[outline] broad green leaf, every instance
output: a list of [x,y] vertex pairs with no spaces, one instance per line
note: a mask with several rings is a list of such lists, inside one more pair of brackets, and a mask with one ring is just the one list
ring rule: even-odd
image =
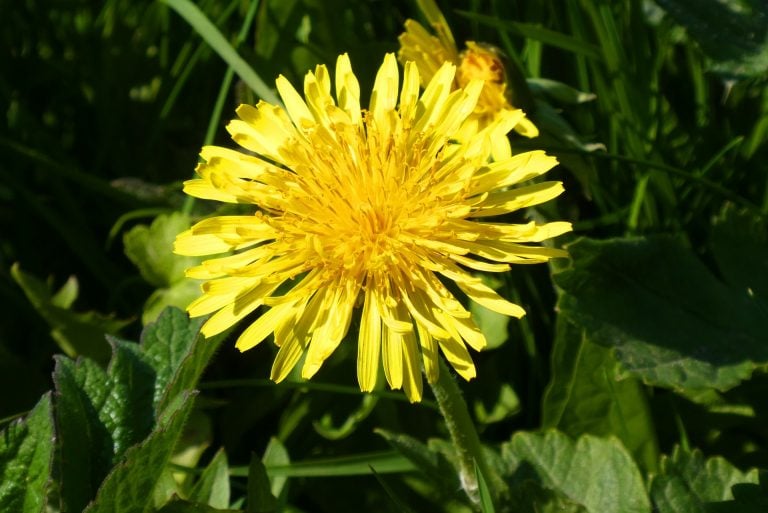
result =
[[686,28],[691,37],[697,41],[705,53],[713,60],[712,69],[725,74],[741,77],[752,77],[764,75],[768,68],[768,6],[763,0],[658,0],[659,4],[679,23]]
[[277,501],[271,492],[271,487],[266,468],[260,458],[253,454],[252,456],[248,474],[246,508],[247,513],[275,513],[277,510]]
[[126,450],[123,460],[115,466],[99,489],[95,500],[86,508],[85,513],[146,513],[154,510],[153,491],[173,453],[174,448],[183,431],[184,424],[194,402],[192,393],[186,392],[181,394],[170,404],[148,437],[140,443]]
[[191,490],[189,497],[191,501],[204,504],[217,508],[225,508],[229,506],[230,502],[230,493],[229,470],[226,453],[220,449],[215,455]]
[[108,394],[107,374],[93,361],[86,359],[80,359],[76,362],[66,357],[58,356],[53,376],[55,388],[55,411],[58,443],[61,456],[59,462],[61,508],[64,513],[73,512],[81,512],[95,495],[98,487],[113,465],[113,451],[112,434],[100,419],[99,414]]
[[490,408],[486,408],[486,406],[481,399],[476,399],[473,404],[474,413],[477,421],[484,424],[488,424],[503,421],[521,411],[521,404],[518,395],[508,383],[501,383],[498,388],[498,395]]
[[740,483],[734,484],[731,488],[731,492],[734,497],[734,500],[728,500],[709,505],[708,509],[708,513],[729,513],[737,511],[739,513],[763,513],[768,510],[768,472],[761,470],[758,474],[759,484],[747,483]]
[[711,234],[711,243],[714,256],[725,281],[739,292],[755,298],[768,308],[768,226],[765,219],[739,211],[729,206],[715,221]]
[[136,225],[125,233],[123,239],[126,256],[137,266],[142,276],[150,284],[156,287],[167,287],[185,278],[184,271],[198,262],[197,258],[180,256],[173,253],[173,245],[176,235],[189,228],[190,220],[188,216],[178,212],[174,212],[170,214],[163,214],[156,217],[150,226],[144,225]]
[[264,82],[248,63],[242,58],[221,33],[197,6],[188,0],[160,0],[181,15],[208,44],[262,100],[274,105],[281,105],[280,101],[275,94]]
[[176,235],[190,227],[190,217],[178,212],[163,214],[156,217],[151,225],[136,225],[124,234],[123,240],[126,255],[138,268],[143,278],[157,289],[145,303],[142,321],[145,325],[156,319],[165,307],[173,305],[183,309],[200,293],[198,281],[185,278],[184,270],[199,263],[200,258],[180,256],[173,253],[173,245]]
[[89,357],[104,364],[109,358],[110,352],[109,345],[105,339],[104,334],[116,334],[131,321],[117,319],[94,312],[84,312],[80,313],[69,310],[77,294],[76,278],[71,277],[60,290],[55,293],[51,290],[50,286],[32,275],[22,271],[18,263],[11,267],[11,275],[24,292],[30,302],[51,328],[51,336],[65,353],[73,357],[80,355]]
[[200,296],[200,281],[189,279],[183,279],[166,288],[161,288],[154,291],[147,300],[144,305],[142,315],[142,324],[146,326],[157,319],[164,310],[169,307],[174,307],[182,309],[186,308],[193,300]]
[[55,437],[50,394],[45,394],[24,420],[17,420],[0,433],[0,510],[17,513],[37,513],[45,511],[48,487],[51,476]]
[[[265,466],[287,465],[290,464],[290,458],[286,447],[281,443],[279,439],[272,437],[270,439],[262,459]],[[271,489],[271,493],[280,500],[282,494],[287,490],[286,485],[288,481],[288,476],[270,476]]]
[[[705,511],[715,503],[733,499],[732,486],[739,484],[757,484],[759,473],[755,470],[743,473],[722,457],[705,458],[700,451],[687,452],[676,446],[671,456],[662,458],[660,474],[653,479],[651,486],[651,498],[658,513],[683,513]],[[742,511],[735,509],[731,511]]]
[[566,497],[574,503],[580,504],[590,513],[640,513],[650,512],[650,506],[642,477],[631,456],[619,441],[613,437],[605,439],[587,435],[581,436],[575,441],[562,433],[552,430],[541,433],[530,433],[520,432],[514,435],[510,441],[502,446],[502,456],[508,465],[511,487],[530,479]]
[[757,300],[720,282],[679,240],[667,237],[597,240],[582,239],[569,247],[574,267],[554,275],[554,281],[564,290],[558,308],[568,319],[585,328],[589,339],[616,349],[616,355],[625,370],[651,384],[678,389],[713,388],[726,391],[749,377],[756,366],[768,363],[768,319]]
[[138,344],[112,339],[113,355],[107,371],[108,379],[106,387],[108,391],[103,405],[99,410],[99,417],[112,435],[113,448],[116,461],[120,459],[127,448],[139,442],[149,434],[155,422],[155,415],[152,401],[154,393],[155,371],[142,353]]
[[161,411],[169,401],[182,390],[194,389],[204,369],[226,335],[224,334],[207,339],[199,332],[203,319],[189,319],[186,313],[172,307],[165,310],[155,323],[148,325],[142,333],[141,342],[145,358],[152,366],[157,374],[154,392],[154,402],[157,413]]
[[542,428],[555,428],[575,438],[583,434],[602,436],[615,435],[628,448],[644,469],[654,471],[659,457],[654,427],[645,393],[640,383],[636,379],[628,377],[621,379],[618,364],[613,355],[613,350],[590,341],[585,332],[561,316],[557,320],[556,334],[552,355],[552,377],[544,395],[542,407]]
[[526,480],[520,483],[516,483],[511,490],[512,502],[517,506],[515,511],[518,513],[587,513],[588,510],[582,505],[570,499],[561,492],[545,487],[537,481],[531,480]]

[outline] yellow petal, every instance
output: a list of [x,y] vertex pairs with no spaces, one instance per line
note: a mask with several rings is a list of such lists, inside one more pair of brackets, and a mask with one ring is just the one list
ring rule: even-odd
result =
[[410,402],[419,402],[422,397],[422,388],[421,367],[419,359],[419,352],[417,346],[418,342],[416,341],[415,334],[412,332],[403,335],[402,345],[403,355],[403,388]]
[[276,81],[276,85],[279,93],[284,103],[289,116],[295,125],[300,128],[309,128],[315,124],[314,119],[309,109],[301,96],[287,79],[281,74]]
[[422,359],[424,364],[424,368],[427,379],[430,384],[434,384],[437,380],[439,376],[438,344],[426,328],[417,322],[417,329],[419,341],[421,348]]
[[387,381],[392,389],[401,389],[403,381],[403,336],[396,332],[383,325],[382,328],[382,353],[383,365]]
[[298,362],[302,355],[304,350],[304,346],[300,342],[295,336],[290,336],[284,342],[280,348],[273,364],[271,372],[270,379],[278,383],[285,379],[290,373]]
[[255,321],[241,334],[236,343],[236,348],[242,352],[251,349],[263,341],[269,334],[273,333],[279,323],[284,322],[286,316],[291,316],[294,314],[295,304],[291,303],[285,303],[271,308],[265,312]]
[[465,346],[461,343],[451,338],[443,340],[439,340],[439,346],[448,361],[458,374],[466,380],[470,380],[476,377],[476,370],[471,358]]
[[375,386],[379,363],[379,356],[381,341],[381,322],[375,296],[368,288],[365,292],[364,304],[361,317],[358,343],[357,374],[361,392],[371,392]]
[[361,120],[360,103],[360,90],[358,81],[352,70],[350,60],[346,53],[338,57],[337,61],[335,77],[336,83],[336,94],[339,107],[343,109],[349,116],[352,123],[357,124]]

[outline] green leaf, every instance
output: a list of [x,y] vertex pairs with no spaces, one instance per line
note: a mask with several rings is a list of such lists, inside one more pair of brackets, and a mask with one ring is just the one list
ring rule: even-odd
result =
[[619,441],[613,437],[605,439],[587,435],[580,437],[575,442],[566,435],[551,429],[543,433],[530,433],[520,432],[514,435],[510,441],[502,446],[502,456],[509,466],[510,484],[514,486],[527,480],[531,480],[566,497],[572,502],[583,505],[588,513],[641,513],[650,512],[650,506],[641,475],[631,456]]
[[512,500],[517,506],[516,512],[521,513],[587,513],[588,510],[582,505],[570,499],[561,492],[547,488],[535,481],[531,480],[526,480],[513,486],[511,490]]
[[161,288],[152,293],[145,303],[143,308],[142,317],[142,324],[145,326],[157,320],[163,310],[169,307],[173,307],[184,309],[195,299],[200,296],[200,281],[189,279],[183,279],[166,288]]
[[16,421],[7,427],[0,435],[0,510],[9,512],[34,513],[45,512],[54,451],[54,427],[50,394],[45,394],[25,419]]
[[127,448],[139,442],[149,434],[155,421],[153,403],[155,372],[135,343],[112,339],[113,356],[107,371],[108,381],[106,385],[108,392],[103,405],[99,410],[99,417],[112,435],[113,448],[116,460],[120,459]]
[[81,512],[95,495],[98,487],[113,465],[113,452],[112,435],[99,417],[99,412],[105,401],[108,393],[107,374],[94,362],[87,359],[81,359],[76,363],[67,357],[57,356],[53,378],[56,392],[55,399],[55,410],[58,442],[61,456],[59,463],[61,508],[63,512]]
[[728,206],[715,220],[711,234],[711,243],[714,256],[725,281],[739,292],[755,298],[768,309],[768,226],[765,219]]
[[254,454],[252,456],[248,474],[246,508],[247,513],[273,513],[277,511],[277,501],[271,492],[271,486],[264,463]]
[[127,450],[122,461],[111,471],[100,488],[94,501],[86,508],[85,513],[145,513],[153,510],[153,491],[173,453],[174,448],[182,433],[186,418],[190,412],[194,402],[191,391],[179,395],[168,407],[155,428],[145,440]]
[[768,6],[761,0],[658,0],[659,4],[688,31],[689,35],[697,41],[705,53],[714,61],[711,69],[730,75],[752,77],[763,75],[768,69]]
[[73,357],[82,355],[103,363],[109,359],[110,351],[104,335],[117,333],[132,321],[117,319],[94,312],[77,313],[69,310],[77,295],[77,280],[72,276],[58,292],[53,293],[49,285],[32,275],[22,271],[18,263],[11,267],[11,275],[24,292],[30,302],[51,328],[51,336],[65,353]]
[[[653,479],[651,486],[651,498],[658,513],[683,513],[705,511],[714,503],[730,500],[734,498],[731,489],[735,484],[756,484],[758,480],[758,473],[755,469],[744,474],[722,457],[713,457],[706,460],[700,451],[687,452],[676,446],[671,457],[662,458],[660,474]],[[739,508],[730,511],[741,511]]]
[[173,253],[173,245],[176,235],[189,228],[190,220],[188,216],[178,212],[174,212],[170,214],[163,214],[156,217],[150,226],[144,225],[136,225],[124,234],[123,240],[126,255],[138,268],[142,276],[147,282],[156,287],[168,287],[180,281],[185,279],[184,270],[200,262],[198,258],[180,256]]
[[551,380],[545,392],[542,408],[542,428],[555,428],[575,438],[583,434],[602,436],[615,435],[628,448],[644,469],[654,471],[659,457],[655,431],[646,396],[640,383],[634,378],[620,378],[619,367],[612,350],[591,341],[583,330],[559,315],[557,320],[555,341],[552,353]]
[[186,313],[172,307],[165,310],[155,323],[148,325],[142,333],[141,342],[145,358],[154,369],[157,375],[154,386],[154,403],[157,412],[161,412],[165,405],[181,391],[195,388],[204,369],[226,335],[224,334],[207,339],[199,332],[203,319],[189,319]]
[[183,17],[208,44],[262,100],[274,105],[282,104],[278,98],[253,69],[237,52],[197,6],[188,0],[161,0]]
[[678,389],[714,388],[726,391],[749,377],[756,366],[768,363],[768,325],[764,311],[756,299],[722,284],[679,240],[667,237],[600,240],[581,239],[569,247],[574,267],[554,275],[554,280],[564,291],[558,305],[561,312],[576,324],[585,327],[590,340],[616,349],[616,355],[625,370],[651,384]]
[[[271,466],[286,465],[290,464],[290,460],[288,452],[286,448],[279,439],[272,437],[270,439],[262,459],[265,466],[269,467]],[[270,476],[271,492],[275,497],[281,498],[285,490],[287,490],[286,485],[289,477],[276,475],[277,476]]]
[[229,506],[230,498],[229,468],[226,454],[223,450],[219,450],[205,469],[199,479],[193,487],[189,495],[189,500],[218,508],[225,508]]

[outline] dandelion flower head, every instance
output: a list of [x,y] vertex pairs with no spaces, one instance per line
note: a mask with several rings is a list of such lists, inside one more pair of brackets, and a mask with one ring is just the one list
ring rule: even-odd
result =
[[231,327],[261,307],[263,312],[241,333],[235,345],[244,352],[272,336],[278,349],[270,377],[279,383],[302,361],[301,376],[310,379],[344,339],[357,339],[357,378],[362,391],[372,391],[381,365],[391,388],[403,388],[411,402],[422,396],[422,367],[430,383],[437,379],[439,351],[463,378],[472,379],[476,370],[466,346],[481,351],[487,342],[461,301],[445,285],[450,281],[468,298],[496,312],[518,317],[525,312],[484,284],[472,271],[503,272],[514,263],[535,263],[565,255],[562,250],[532,244],[571,230],[568,222],[506,224],[495,217],[550,200],[562,192],[561,182],[542,182],[519,187],[511,186],[543,174],[557,162],[539,150],[490,163],[489,157],[495,134],[505,134],[524,120],[522,111],[509,109],[484,128],[477,128],[461,144],[453,137],[470,121],[484,83],[478,79],[457,90],[453,85],[457,68],[449,62],[439,66],[420,95],[420,75],[414,62],[405,63],[402,82],[394,54],[387,55],[376,76],[368,110],[361,108],[359,86],[346,53],[337,59],[334,81],[324,65],[305,76],[303,97],[282,75],[275,81],[285,108],[265,103],[240,106],[228,127],[234,141],[250,153],[213,146],[203,147],[196,178],[185,183],[184,192],[198,198],[254,205],[254,214],[206,218],[176,238],[175,251],[181,255],[214,256],[186,272],[189,277],[203,279],[202,295],[187,308],[191,316],[213,315],[202,326],[203,335],[210,337]]
[[[444,17],[433,2],[424,2],[425,14],[435,30],[435,36],[417,21],[410,19],[405,22],[405,31],[399,36],[400,48],[398,55],[401,62],[414,61],[420,72],[422,84],[427,84],[445,61],[456,64],[457,68],[453,88],[462,88],[476,78],[484,81],[483,89],[471,117],[481,128],[489,124],[502,110],[516,109],[508,100],[507,79],[504,62],[500,52],[492,46],[470,41],[465,42],[466,48],[460,52]],[[538,135],[538,130],[532,122],[525,117],[513,130],[526,137],[534,137]],[[494,156],[507,157],[511,152],[505,139],[496,141],[505,146],[494,151]]]

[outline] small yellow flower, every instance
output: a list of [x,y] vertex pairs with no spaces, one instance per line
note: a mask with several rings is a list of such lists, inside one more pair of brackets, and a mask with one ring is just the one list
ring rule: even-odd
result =
[[[434,3],[430,1],[420,3],[425,14],[438,34],[434,36],[419,23],[410,19],[405,22],[405,32],[399,36],[400,48],[398,57],[401,62],[414,61],[419,69],[422,85],[426,85],[444,62],[451,62],[458,67],[453,86],[455,88],[464,88],[473,80],[479,79],[484,81],[484,86],[471,118],[482,129],[492,122],[499,113],[505,110],[516,110],[508,101],[506,72],[503,61],[498,51],[492,47],[467,40],[465,49],[459,52],[452,34],[442,14]],[[538,135],[538,130],[530,120],[524,118],[513,130],[526,137],[534,137]],[[494,148],[493,154],[494,158],[505,158],[511,154],[508,139],[499,137],[494,140],[498,146]]]
[[404,389],[411,402],[420,400],[422,392],[421,363],[430,382],[437,378],[439,350],[464,379],[475,377],[475,369],[466,345],[480,351],[487,342],[463,305],[443,283],[450,279],[467,297],[496,312],[521,317],[525,310],[499,296],[468,270],[503,272],[513,263],[535,263],[566,255],[562,250],[526,244],[546,239],[571,230],[568,222],[506,224],[493,218],[555,198],[563,190],[560,182],[543,182],[515,188],[510,187],[540,175],[555,165],[557,160],[537,150],[488,164],[493,137],[507,132],[525,119],[521,110],[506,110],[484,129],[477,128],[459,145],[454,136],[465,127],[484,86],[478,79],[451,93],[456,69],[450,62],[440,66],[420,96],[419,73],[414,63],[406,63],[401,87],[396,57],[388,54],[376,76],[369,109],[361,109],[358,83],[346,54],[337,58],[334,99],[331,94],[332,82],[325,65],[305,75],[304,99],[282,75],[276,83],[286,109],[265,103],[240,106],[228,129],[235,141],[253,154],[212,146],[203,147],[197,178],[185,183],[185,192],[195,197],[257,206],[253,215],[215,217],[201,221],[176,238],[175,252],[186,255],[219,255],[187,271],[188,276],[204,280],[203,295],[187,308],[191,316],[211,315],[201,330],[206,337],[222,332],[261,307],[268,307],[240,336],[236,345],[242,351],[252,348],[272,334],[279,349],[270,377],[282,381],[304,356],[302,376],[310,379],[346,336],[354,319],[359,318],[357,373],[361,391],[374,389],[381,359],[389,386]]

